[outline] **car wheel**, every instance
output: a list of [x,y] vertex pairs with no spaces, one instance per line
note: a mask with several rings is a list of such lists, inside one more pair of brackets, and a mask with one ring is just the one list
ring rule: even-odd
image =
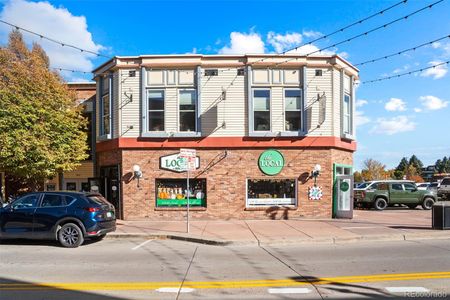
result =
[[69,248],[75,248],[81,245],[84,241],[83,233],[80,227],[73,223],[66,223],[68,224],[64,224],[58,232],[58,239],[62,246]]
[[434,199],[428,197],[423,200],[422,207],[425,210],[430,210],[432,207],[435,201],[434,200]]
[[419,204],[408,204],[407,206],[411,209],[415,209],[418,205]]
[[388,205],[387,201],[383,198],[377,198],[374,203],[374,208],[379,211],[381,211],[385,209]]

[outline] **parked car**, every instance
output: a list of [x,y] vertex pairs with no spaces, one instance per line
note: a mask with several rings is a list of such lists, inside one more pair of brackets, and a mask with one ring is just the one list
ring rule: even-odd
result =
[[438,186],[439,188],[439,183],[437,182],[432,182],[427,188],[427,190],[431,191],[437,194]]
[[109,232],[115,231],[116,227],[115,209],[113,205],[97,193],[59,192],[36,192],[27,194],[18,198],[11,203],[0,209],[0,238],[50,239],[51,240],[58,240],[62,246],[72,248],[80,246],[84,242],[84,238],[101,239]]
[[447,177],[443,178],[437,190],[437,193],[438,197],[448,200],[450,200],[450,177]]
[[392,180],[388,180],[386,181],[377,181],[375,186],[373,183],[364,190],[358,191],[354,193],[355,201],[358,205],[365,206],[370,206],[378,210],[383,210],[390,205],[401,204],[407,205],[409,208],[413,209],[420,205],[421,205],[423,209],[429,210],[437,200],[436,194],[427,190],[418,190],[416,184],[412,181],[398,180],[400,181]]
[[417,183],[416,186],[417,184],[417,189],[420,190],[427,190],[427,189],[430,185],[432,183],[428,182],[423,182],[425,183]]

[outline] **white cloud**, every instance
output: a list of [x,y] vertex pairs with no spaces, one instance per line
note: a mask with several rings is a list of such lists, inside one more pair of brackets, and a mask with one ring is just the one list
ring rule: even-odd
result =
[[258,33],[250,32],[251,33],[232,32],[230,35],[230,46],[225,46],[219,50],[219,54],[251,54],[264,53],[265,51],[264,41],[263,41]]
[[[0,18],[6,21],[36,32],[44,34],[49,37],[91,51],[98,52],[106,48],[94,42],[92,35],[88,30],[86,19],[84,16],[74,16],[66,9],[62,7],[56,7],[47,2],[30,2],[23,0],[11,0],[6,2],[0,14]],[[97,57],[95,55],[70,48],[61,46],[39,38],[39,37],[25,33],[23,33],[25,41],[29,43],[36,41],[43,47],[50,59],[51,66],[71,69],[91,71],[94,66],[91,60]],[[1,25],[0,30],[2,40],[6,41],[7,35],[12,28]]]
[[356,102],[356,107],[361,107],[368,104],[368,101],[363,99],[357,99]]
[[404,65],[404,66],[400,68],[394,69],[392,73],[395,74],[397,74],[402,72],[402,73],[408,70],[409,69],[409,65]]
[[388,111],[405,111],[406,109],[406,104],[402,99],[396,98],[391,98],[385,105],[385,109]]
[[[429,69],[426,70],[421,73],[420,76],[425,77],[433,77],[433,79],[439,79],[443,77],[447,74],[448,70],[448,68],[446,64],[445,64]],[[433,61],[429,62],[429,65],[436,65],[442,63],[442,61]]]
[[363,111],[355,111],[355,123],[357,127],[364,125],[370,122],[371,121],[369,117],[365,116]]
[[416,123],[412,122],[407,116],[399,116],[388,119],[384,118],[380,118],[376,120],[376,125],[372,128],[371,133],[392,135],[403,132],[413,131],[416,127]]
[[311,30],[303,30],[303,32],[302,32],[305,37],[313,39],[318,38],[324,35],[320,32]]
[[294,32],[292,33],[287,33],[283,35],[272,31],[270,31],[267,35],[267,42],[274,48],[275,52],[280,53],[284,51],[292,48],[302,43],[302,35],[299,33]]
[[437,97],[429,95],[425,96],[421,96],[419,99],[421,102],[425,110],[439,110],[444,108],[448,106],[449,101],[445,101]]
[[422,112],[422,109],[420,108],[414,108],[414,110],[417,114],[418,113]]

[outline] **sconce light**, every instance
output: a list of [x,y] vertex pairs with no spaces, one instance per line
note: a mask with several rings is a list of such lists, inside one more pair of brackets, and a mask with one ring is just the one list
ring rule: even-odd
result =
[[321,167],[319,164],[316,164],[314,167],[313,171],[311,173],[311,177],[315,178],[314,179],[314,185],[316,185],[316,181],[318,176],[320,175]]
[[143,175],[139,165],[134,165],[133,168],[133,178],[136,179],[137,179],[137,187],[139,187],[139,179],[142,178]]

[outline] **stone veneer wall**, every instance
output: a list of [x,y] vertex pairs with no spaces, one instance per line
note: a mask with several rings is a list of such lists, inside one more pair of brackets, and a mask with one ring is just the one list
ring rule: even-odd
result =
[[[274,218],[279,219],[284,217],[293,218],[301,217],[318,218],[331,218],[332,210],[332,182],[333,163],[352,164],[352,152],[334,149],[278,149],[283,155],[285,159],[285,166],[279,175],[273,176],[267,176],[260,171],[258,165],[258,158],[264,149],[236,149],[228,150],[225,158],[223,149],[209,149],[205,150],[197,150],[197,154],[200,158],[200,169],[192,173],[192,177],[207,178],[207,208],[191,208],[191,219],[267,219]],[[185,216],[185,209],[169,208],[156,208],[155,178],[186,178],[186,173],[177,173],[165,170],[159,169],[159,160],[161,156],[177,153],[179,150],[123,150],[97,153],[100,166],[120,163],[122,167],[122,198],[124,215],[125,219],[174,220],[183,220]],[[269,211],[265,208],[246,208],[246,178],[297,178],[298,182],[297,192],[298,207],[294,209]],[[316,183],[323,188],[324,196],[320,201],[313,201],[308,199],[308,187],[313,186],[313,179],[309,179],[309,175],[315,164],[319,164],[323,167]],[[139,188],[134,180],[130,180],[132,168],[136,164],[140,165],[143,172]]]

